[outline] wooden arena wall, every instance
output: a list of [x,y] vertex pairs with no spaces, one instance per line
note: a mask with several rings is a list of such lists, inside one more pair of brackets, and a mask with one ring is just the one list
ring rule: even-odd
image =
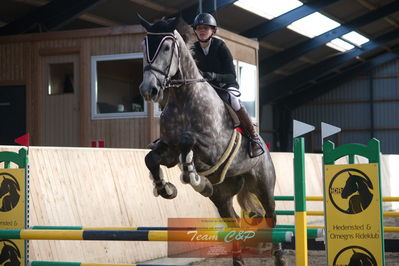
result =
[[[217,213],[211,202],[194,191],[191,186],[181,184],[179,176],[181,171],[176,167],[169,169],[164,168],[165,179],[175,184],[178,190],[177,198],[173,200],[153,197],[153,186],[144,163],[144,157],[148,151],[143,149],[122,149],[39,147],[32,146],[29,151],[30,171],[30,225],[87,226],[167,226],[168,218],[189,217],[194,218],[217,217]],[[55,241],[30,241],[30,260],[73,261],[111,263],[134,263],[167,256],[167,243],[157,242],[147,242]],[[276,167],[277,176],[276,195],[293,195],[293,153],[271,153]],[[383,186],[383,196],[398,196],[399,181],[395,180],[399,173],[399,155],[384,155],[382,164]],[[322,195],[322,171],[320,154],[305,154],[307,195]],[[293,209],[293,203],[278,202],[277,210]],[[322,203],[307,202],[308,210],[322,210]],[[277,219],[280,224],[293,223],[293,218],[281,216]],[[20,147],[10,146],[1,146],[0,151],[17,151]],[[309,219],[310,223],[322,223],[320,217]]]
[[[0,89],[12,90],[16,86],[24,87],[26,94],[26,129],[22,132],[30,132],[32,145],[43,146],[89,147],[92,140],[105,140],[106,147],[119,148],[145,148],[148,143],[159,137],[159,116],[155,115],[153,104],[149,103],[148,108],[148,113],[143,117],[116,118],[110,119],[91,119],[91,112],[92,98],[91,93],[91,75],[93,71],[91,63],[92,56],[113,55],[142,52],[142,43],[145,32],[141,26],[137,25],[103,28],[16,35],[12,36],[0,36]],[[218,35],[224,40],[231,50],[234,58],[243,62],[258,66],[258,42],[219,28]],[[73,80],[74,88],[73,93],[48,95],[49,64],[73,62],[75,75]],[[142,74],[138,72],[137,77],[141,83]]]

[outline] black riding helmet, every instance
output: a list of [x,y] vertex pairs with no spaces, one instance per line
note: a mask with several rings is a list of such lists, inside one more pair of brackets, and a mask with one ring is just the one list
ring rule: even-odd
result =
[[[195,30],[198,25],[207,25],[212,27],[213,28],[213,32],[215,33],[217,28],[217,23],[215,19],[211,14],[207,13],[201,13],[196,16],[192,25],[193,29]],[[206,42],[210,40],[213,36],[213,33],[207,40],[203,41],[197,39],[201,42]],[[198,36],[196,37],[198,38]]]
[[215,28],[217,27],[217,23],[215,19],[211,14],[207,13],[199,13],[195,18],[192,26],[194,29],[199,25],[206,25],[211,26]]

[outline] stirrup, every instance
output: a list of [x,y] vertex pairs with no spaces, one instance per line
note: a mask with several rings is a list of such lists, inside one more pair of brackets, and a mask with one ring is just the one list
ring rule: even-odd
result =
[[[259,156],[265,153],[265,150],[262,144],[262,142],[251,138],[249,138],[249,142],[248,153],[250,158],[254,158]],[[258,153],[254,154],[253,155],[252,144],[256,144],[260,149]]]

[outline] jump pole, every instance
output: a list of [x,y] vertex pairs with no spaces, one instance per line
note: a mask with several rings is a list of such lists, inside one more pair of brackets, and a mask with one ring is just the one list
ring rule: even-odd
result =
[[184,230],[178,231],[148,230],[133,231],[121,230],[53,230],[17,229],[0,229],[0,239],[48,240],[85,240],[108,241],[173,241],[196,242],[230,242],[235,241],[254,242],[271,242],[275,243],[290,242],[294,232],[281,230],[269,230],[247,231],[237,230],[215,231],[217,230],[209,231]]
[[72,262],[67,262],[47,261],[31,261],[30,263],[29,261],[29,266],[188,266],[186,265],[177,265],[167,264],[163,265],[157,264],[122,264],[102,263],[92,263]]
[[295,215],[295,238],[296,260],[296,265],[308,266],[308,247],[307,243],[308,237],[306,210],[306,197],[305,174],[305,152],[304,137],[298,137],[315,130],[314,126],[306,124],[297,120],[293,120],[293,151],[294,157],[293,161],[294,171],[294,193]]
[[296,265],[301,265],[308,266],[307,235],[307,230],[306,207],[306,194],[304,178],[305,173],[304,164],[304,138],[294,138],[294,190],[295,198],[294,202],[295,206],[295,238],[296,260]]

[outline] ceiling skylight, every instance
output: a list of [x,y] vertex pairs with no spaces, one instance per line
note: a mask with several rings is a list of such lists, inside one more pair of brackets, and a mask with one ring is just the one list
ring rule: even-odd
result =
[[358,46],[360,46],[365,43],[369,42],[369,39],[362,35],[354,31],[352,31],[342,36],[341,38],[350,42]]
[[353,49],[354,47],[353,45],[339,38],[337,38],[328,43],[326,45],[339,51],[344,52]]
[[301,1],[295,0],[243,0],[238,0],[233,4],[247,10],[258,15],[266,18],[270,20],[300,6],[304,4]]
[[[239,7],[266,18],[270,20],[303,5],[301,1],[297,0],[238,0],[233,4]],[[286,27],[287,28],[307,37],[313,38],[340,26],[341,24],[325,16],[318,12],[315,12],[311,14],[295,21]],[[337,38],[326,44],[328,46],[342,52],[352,49],[356,46],[360,46],[370,40],[354,31],[353,31]]]
[[339,23],[325,16],[318,12],[315,12],[294,22],[286,27],[310,38],[317,36],[337,27],[341,25]]

